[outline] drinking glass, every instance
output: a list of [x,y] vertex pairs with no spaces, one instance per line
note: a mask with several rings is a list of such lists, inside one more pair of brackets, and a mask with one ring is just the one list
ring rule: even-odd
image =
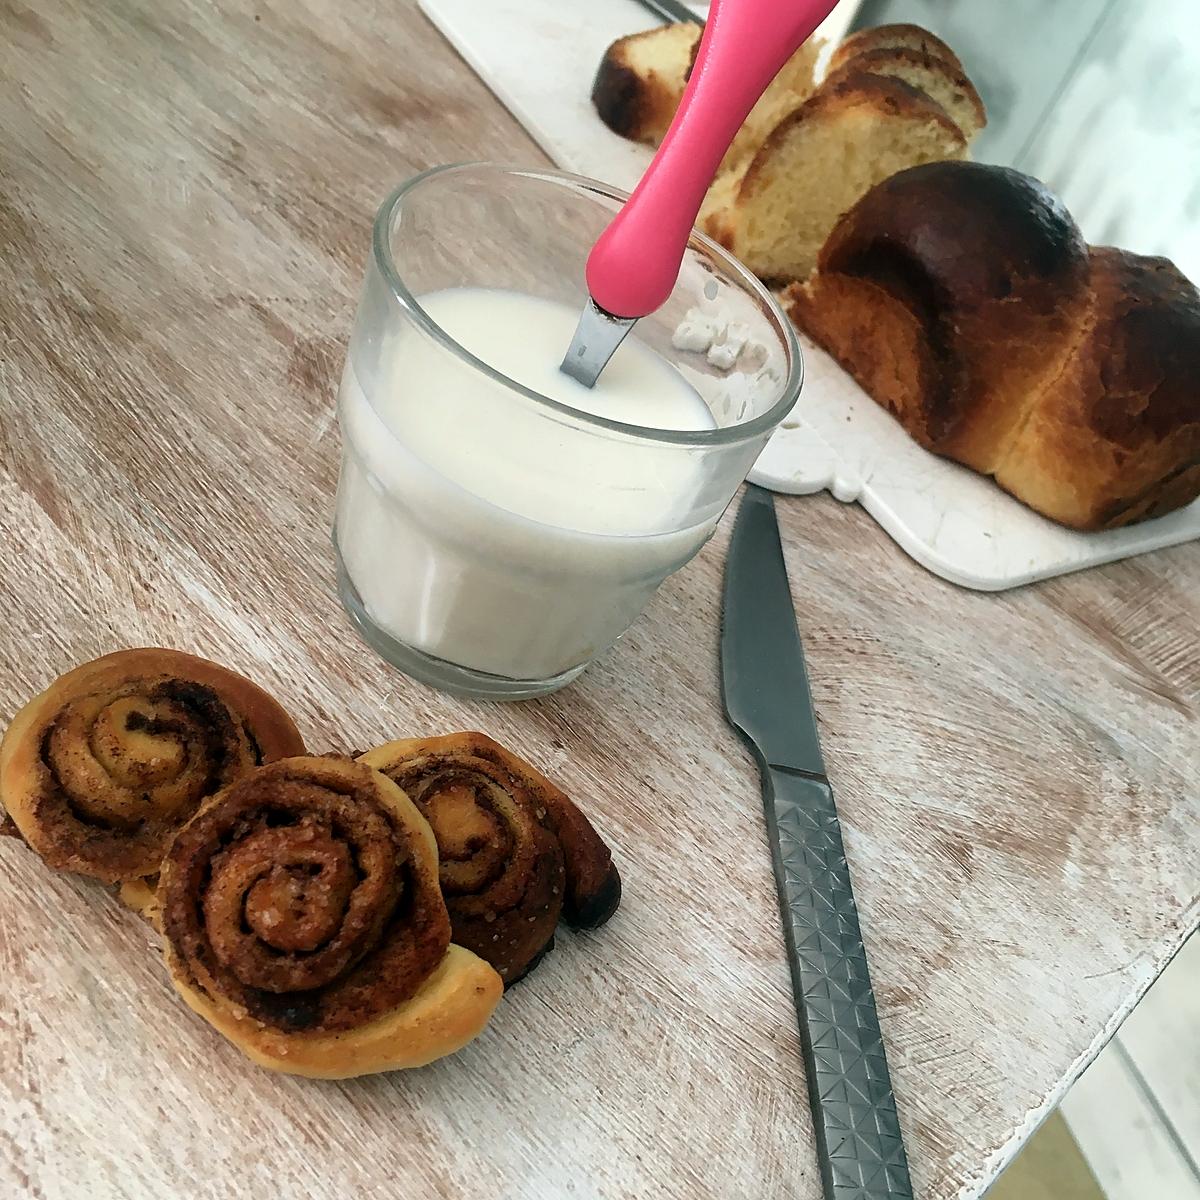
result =
[[[454,340],[422,306],[445,289],[488,289],[481,320],[497,315],[507,293],[517,292],[579,312],[587,299],[584,269],[588,250],[628,195],[598,182],[552,171],[469,164],[434,168],[401,185],[383,204],[375,221],[372,248],[338,398],[343,450],[334,532],[340,595],[352,621],[367,642],[400,670],[435,687],[480,698],[519,699],[547,693],[570,682],[631,625],[665,577],[687,563],[707,540],[771,433],[796,402],[803,374],[800,353],[790,323],[765,288],[719,246],[697,232],[691,238],[674,292],[662,308],[638,322],[632,333],[693,387],[711,416],[711,429],[658,429],[582,412],[506,377]],[[558,362],[567,341],[545,349]]]

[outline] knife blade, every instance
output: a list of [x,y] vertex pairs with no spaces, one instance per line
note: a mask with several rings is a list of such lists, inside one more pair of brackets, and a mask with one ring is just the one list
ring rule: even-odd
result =
[[705,20],[680,0],[637,0],[641,5],[667,23],[689,22],[699,24],[703,24]]
[[721,643],[722,690],[727,718],[752,749],[761,770],[767,824],[796,1007],[820,1168],[826,1200],[912,1200],[912,1186],[834,800],[820,751],[816,716],[783,557],[773,496],[752,484],[745,491],[726,562]]

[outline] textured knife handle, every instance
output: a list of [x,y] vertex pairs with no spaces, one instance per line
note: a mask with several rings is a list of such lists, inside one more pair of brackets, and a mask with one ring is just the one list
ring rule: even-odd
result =
[[765,801],[811,1102],[825,1192],[829,1200],[912,1200],[912,1188],[832,790],[825,780],[772,767],[764,773]]

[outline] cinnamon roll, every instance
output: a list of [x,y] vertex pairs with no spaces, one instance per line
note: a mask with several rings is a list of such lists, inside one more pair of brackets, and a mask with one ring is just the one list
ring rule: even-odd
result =
[[138,879],[156,872],[171,839],[205,799],[260,764],[304,751],[295,724],[273,699],[249,680],[206,660],[171,650],[150,648],[121,651],[90,662],[62,676],[17,714],[0,744],[0,800],[25,841],[53,868],[81,873],[111,883]]
[[169,969],[177,989],[192,1008],[260,1065],[295,1074],[332,1079],[423,1064],[460,1048],[484,1028],[502,992],[501,979],[485,961],[451,941],[451,924],[438,885],[437,847],[429,826],[403,791],[381,774],[349,759],[302,757],[279,761],[245,776],[207,802],[177,835],[163,864],[158,893]]
[[621,897],[620,879],[609,850],[584,815],[559,789],[529,765],[481,733],[463,733],[429,739],[396,741],[367,752],[359,760],[383,772],[407,792],[431,826],[439,849],[441,886],[452,922],[454,940],[489,961],[509,985],[527,973],[550,948],[560,916],[575,927],[599,926],[613,914]]

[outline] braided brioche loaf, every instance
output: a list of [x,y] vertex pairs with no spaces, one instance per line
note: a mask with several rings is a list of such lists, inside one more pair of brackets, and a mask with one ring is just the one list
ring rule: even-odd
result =
[[821,251],[816,272],[784,294],[789,314],[926,448],[994,477],[1009,492],[1053,520],[1084,530],[1110,529],[1171,511],[1200,495],[1200,295],[1169,261],[1086,245],[1070,214],[1042,184],[1014,170],[965,162],[939,162],[908,169],[877,185],[840,219]]

